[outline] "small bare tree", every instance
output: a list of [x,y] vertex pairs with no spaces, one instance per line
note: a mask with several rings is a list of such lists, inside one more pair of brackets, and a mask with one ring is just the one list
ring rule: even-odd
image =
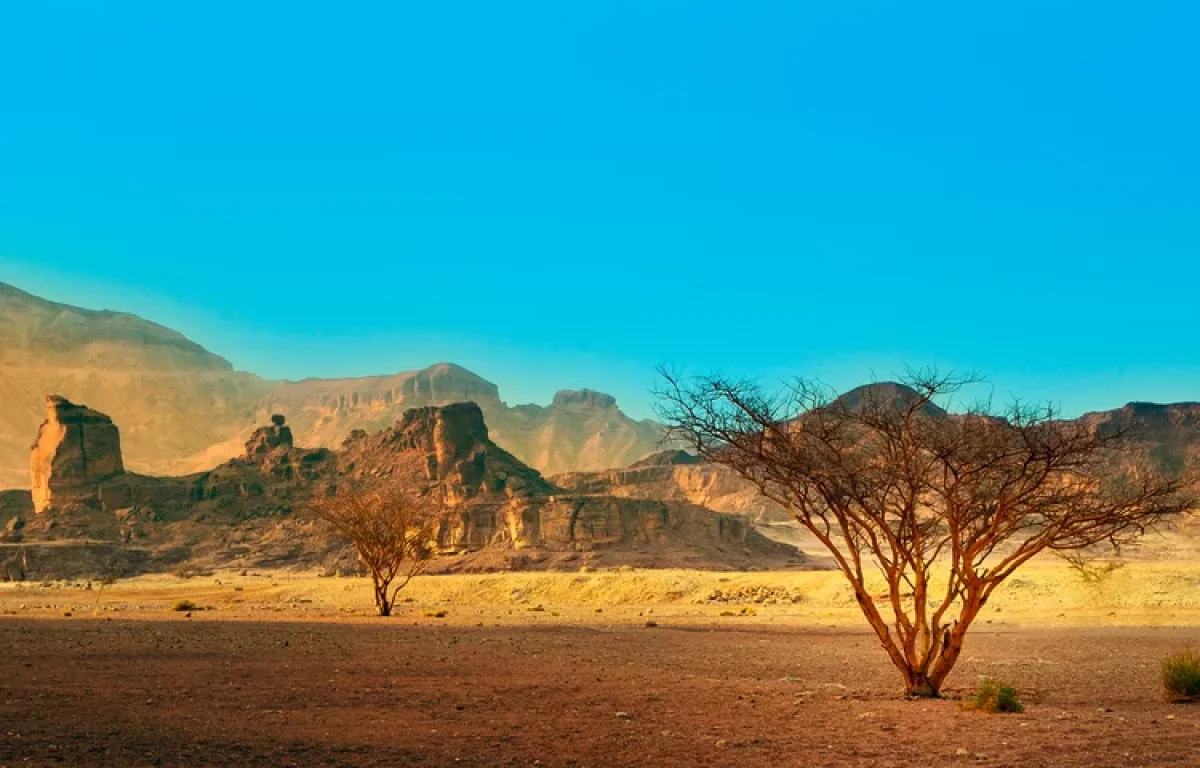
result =
[[375,604],[380,616],[389,617],[398,594],[413,578],[424,570],[436,553],[438,531],[443,512],[441,504],[432,498],[392,487],[383,487],[365,490],[349,489],[320,500],[314,504],[318,516],[351,541],[373,579]]
[[[1135,470],[1116,472],[1111,458],[1124,434],[1099,433],[1083,424],[1059,419],[1052,409],[1015,405],[995,414],[986,403],[954,416],[939,406],[972,380],[927,373],[912,374],[903,385],[880,383],[834,398],[828,389],[803,380],[775,395],[750,382],[714,377],[686,379],[665,371],[659,413],[672,438],[682,440],[707,460],[729,467],[785,508],[826,548],[852,588],[859,607],[902,676],[909,696],[937,696],[959,657],[966,632],[997,588],[1018,568],[1042,551],[1079,551],[1099,543],[1126,544],[1165,517],[1189,508],[1185,482]],[[876,599],[868,582],[873,571],[887,587]]]

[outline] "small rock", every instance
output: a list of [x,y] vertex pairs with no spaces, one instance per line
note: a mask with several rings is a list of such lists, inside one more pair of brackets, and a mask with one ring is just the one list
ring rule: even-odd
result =
[[627,720],[632,718],[631,714],[623,711],[619,711],[614,714],[618,718]]
[[955,752],[955,756],[961,757],[965,757],[970,755],[970,751],[963,747],[958,747]]
[[716,749],[722,749],[726,747],[727,743],[726,739],[717,739],[714,745]]

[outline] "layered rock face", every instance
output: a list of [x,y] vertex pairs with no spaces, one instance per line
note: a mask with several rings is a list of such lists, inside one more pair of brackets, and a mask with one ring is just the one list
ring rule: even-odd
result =
[[494,384],[457,365],[441,363],[422,370],[389,376],[331,380],[315,379],[277,385],[262,401],[268,410],[287,414],[299,443],[334,448],[357,431],[374,432],[389,428],[410,409],[471,401],[478,405],[490,428],[490,438],[523,462],[545,473],[579,470],[596,470],[625,465],[655,450],[663,432],[655,422],[633,420],[623,413],[612,396],[588,390],[558,392],[549,406],[531,405],[507,406]]
[[692,562],[711,566],[731,561],[752,562],[754,558],[799,558],[797,551],[768,541],[754,530],[750,520],[740,515],[719,514],[679,497],[673,500],[622,497],[616,494],[577,494],[548,480],[490,440],[481,408],[472,402],[410,410],[391,428],[372,435],[357,435],[339,455],[341,478],[365,482],[397,482],[440,492],[450,509],[439,536],[443,548],[477,558],[481,553],[527,551],[550,553],[639,553],[651,564],[664,557],[676,564]]
[[54,504],[58,496],[85,496],[100,488],[100,483],[124,472],[119,431],[108,416],[81,405],[75,405],[61,396],[51,395],[46,398],[46,418],[40,427],[30,460],[33,505],[35,513],[40,513]]
[[1200,471],[1200,403],[1178,403],[1166,405],[1147,403],[1130,403],[1119,409],[1087,414],[1081,418],[1084,423],[1103,433],[1125,432],[1128,438],[1118,462],[1128,466],[1136,463],[1172,475]]
[[[36,549],[40,539],[89,539],[113,542],[141,571],[164,567],[166,563],[201,559],[207,567],[290,566],[320,562],[354,563],[345,541],[333,536],[314,519],[313,502],[343,488],[390,484],[438,495],[447,508],[438,538],[445,554],[433,570],[488,570],[529,567],[559,567],[583,556],[586,562],[728,568],[767,562],[780,566],[799,562],[799,552],[761,537],[745,517],[720,514],[687,502],[569,493],[492,442],[481,408],[473,402],[410,409],[391,427],[372,434],[361,431],[351,434],[338,451],[297,448],[282,416],[254,432],[242,455],[208,472],[182,477],[150,477],[122,472],[116,427],[102,414],[56,398],[34,454],[39,510],[53,509],[24,526],[20,520],[2,535]],[[22,518],[20,497],[0,507],[0,522]],[[82,551],[71,567],[75,573],[91,555]],[[53,560],[37,557],[37,573]]]
[[563,473],[549,478],[552,482],[575,494],[683,501],[720,512],[747,516],[759,522],[780,522],[792,520],[788,512],[777,504],[761,496],[756,489],[731,470],[719,465],[706,463],[697,457],[680,450],[670,450],[654,454],[625,468],[598,472]]
[[446,406],[431,406],[407,411],[393,427],[348,441],[341,455],[341,474],[357,480],[371,482],[396,482],[408,485],[437,486],[447,504],[457,505],[484,499],[498,500],[551,494],[558,490],[537,472],[491,441],[481,408],[474,403],[459,403]]

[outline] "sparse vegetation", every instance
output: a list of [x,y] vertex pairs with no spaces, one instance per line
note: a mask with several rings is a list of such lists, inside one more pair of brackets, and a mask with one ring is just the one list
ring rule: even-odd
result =
[[423,571],[437,551],[436,538],[443,513],[442,505],[427,496],[422,496],[394,487],[388,486],[370,490],[346,490],[321,500],[314,505],[319,516],[351,541],[371,576],[374,587],[374,601],[380,616],[390,616],[398,594],[416,575]]
[[1100,559],[1089,557],[1084,551],[1071,551],[1057,554],[1082,581],[1088,584],[1101,585],[1108,581],[1115,572],[1125,567],[1126,562],[1118,557],[1111,559]]
[[186,599],[181,599],[175,601],[171,606],[172,611],[180,612],[198,610],[197,604],[190,600]]
[[1200,700],[1200,652],[1190,648],[1169,657],[1163,662],[1161,670],[1162,682],[1167,695],[1174,699],[1184,701],[1193,701]]
[[[904,383],[867,386],[838,397],[821,384],[801,380],[779,393],[768,392],[755,383],[713,376],[687,380],[665,371],[658,413],[672,437],[708,461],[728,467],[784,508],[827,550],[852,589],[856,603],[901,675],[908,695],[936,697],[960,656],[966,633],[999,586],[1038,553],[1080,551],[1104,543],[1117,548],[1193,504],[1184,481],[1147,472],[1122,476],[1108,461],[1127,434],[1121,430],[1097,431],[1080,422],[1062,420],[1051,407],[1037,408],[1018,402],[997,413],[987,403],[953,416],[942,407],[974,380],[925,372],[910,375]],[[871,581],[887,585],[882,595]]]
[[972,695],[964,704],[964,708],[991,713],[1020,713],[1024,711],[1024,705],[1019,701],[1015,688],[1008,686],[997,680],[985,679],[979,683]]

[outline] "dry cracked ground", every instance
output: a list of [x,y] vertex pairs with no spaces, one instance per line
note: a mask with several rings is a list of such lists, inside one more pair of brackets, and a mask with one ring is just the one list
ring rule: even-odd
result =
[[983,628],[974,634],[952,682],[961,689],[985,675],[1016,684],[1029,706],[1022,715],[989,715],[962,710],[957,701],[904,701],[898,696],[897,678],[873,639],[859,630],[662,619],[650,628],[631,613],[624,623],[466,624],[331,618],[270,621],[166,614],[158,618],[4,616],[0,621],[0,766],[891,766],[1200,766],[1200,707],[1167,703],[1157,687],[1158,660],[1200,636],[1190,628]]

